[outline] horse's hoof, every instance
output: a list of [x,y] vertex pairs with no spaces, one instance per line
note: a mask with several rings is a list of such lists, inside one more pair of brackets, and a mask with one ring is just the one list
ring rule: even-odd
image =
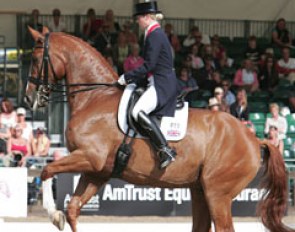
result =
[[62,213],[64,212],[59,211],[55,211],[52,216],[52,223],[61,231],[65,230],[64,229],[66,219],[64,214]]

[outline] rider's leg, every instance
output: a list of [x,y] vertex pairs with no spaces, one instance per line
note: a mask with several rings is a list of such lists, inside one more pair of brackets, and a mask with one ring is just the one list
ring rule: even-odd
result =
[[151,84],[146,91],[145,91],[136,104],[133,110],[132,115],[137,122],[146,130],[147,134],[153,143],[160,157],[160,169],[164,168],[170,164],[174,159],[176,155],[175,151],[169,147],[165,138],[155,122],[147,115],[151,112],[156,108],[157,104],[157,97],[155,88],[153,84]]

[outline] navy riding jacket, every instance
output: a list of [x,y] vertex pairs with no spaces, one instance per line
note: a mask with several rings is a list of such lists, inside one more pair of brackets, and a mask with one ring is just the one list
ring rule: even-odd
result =
[[151,75],[155,76],[154,77],[156,93],[157,93],[158,104],[155,110],[152,114],[159,116],[174,116],[178,91],[177,81],[176,76],[173,65],[173,61],[172,52],[169,40],[164,32],[161,28],[157,28],[150,33],[145,39],[145,42],[143,52],[144,63],[139,67],[131,71],[124,74],[127,83],[136,83],[142,80],[142,78],[147,78]]

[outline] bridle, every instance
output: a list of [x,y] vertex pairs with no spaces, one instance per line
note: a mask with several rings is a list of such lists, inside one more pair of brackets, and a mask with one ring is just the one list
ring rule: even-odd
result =
[[[51,69],[55,82],[59,81],[58,80],[57,76],[52,63],[49,53],[49,43],[50,33],[46,33],[44,42],[42,47],[40,44],[35,46],[33,51],[36,49],[44,49],[43,54],[41,66],[37,73],[37,78],[31,75],[32,70],[31,69],[28,77],[28,81],[36,86],[37,94],[37,99],[36,100],[38,105],[41,106],[48,102],[67,102],[64,100],[54,100],[59,98],[63,98],[66,96],[72,96],[78,93],[92,90],[96,89],[100,86],[114,87],[118,87],[118,82],[108,83],[83,83],[67,84],[53,83],[49,83],[49,68]],[[85,87],[78,90],[72,91],[63,90],[63,87],[80,87],[78,86]],[[49,98],[50,92],[57,92],[61,93],[60,95],[55,97]],[[32,54],[31,59],[31,65],[32,67],[33,56]]]

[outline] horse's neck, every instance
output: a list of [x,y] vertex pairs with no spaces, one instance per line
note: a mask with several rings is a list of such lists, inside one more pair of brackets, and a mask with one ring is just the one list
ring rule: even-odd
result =
[[[77,50],[73,52],[74,51],[69,51],[66,55],[67,64],[66,65],[66,83],[70,85],[75,84],[79,86],[71,87],[69,87],[68,92],[79,91],[93,86],[80,86],[78,84],[101,83],[114,83],[118,77],[109,64],[96,50],[88,45],[82,44],[83,45],[77,44]],[[87,101],[91,98],[96,97],[92,95],[111,95],[114,87],[97,86],[96,85],[97,89],[88,91],[83,91],[72,96],[67,97],[70,104],[71,113],[84,107]]]
[[118,76],[113,70],[109,63],[97,52],[93,48],[89,48],[85,51],[75,52],[75,54],[69,54],[67,58],[68,62],[66,66],[66,82],[69,84],[94,83],[112,83],[117,80]]

